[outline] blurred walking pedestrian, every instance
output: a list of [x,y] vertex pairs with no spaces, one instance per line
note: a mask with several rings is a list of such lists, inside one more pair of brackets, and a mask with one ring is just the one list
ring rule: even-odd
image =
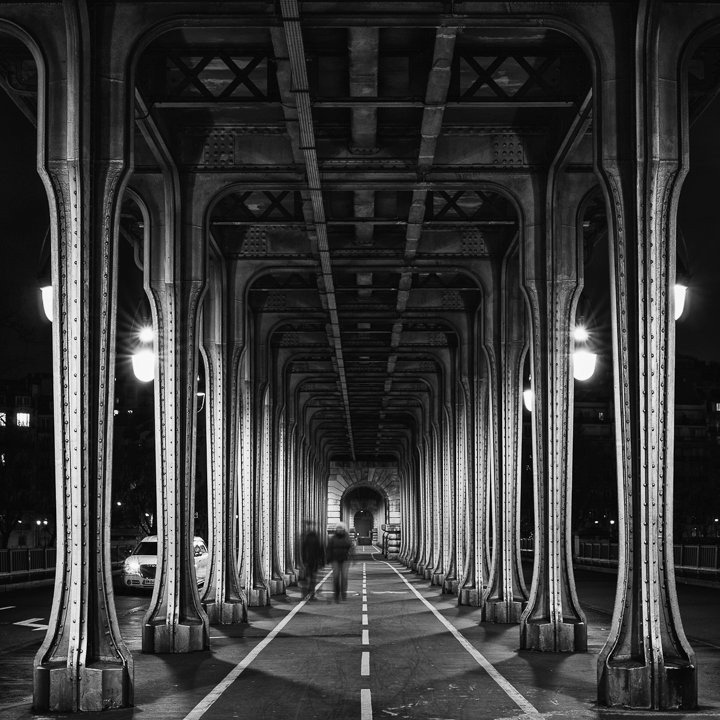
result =
[[310,599],[315,599],[315,594],[316,576],[318,569],[324,565],[324,548],[317,533],[312,525],[311,521],[305,520],[305,529],[301,541],[301,558],[305,572],[305,580]]
[[334,597],[336,603],[341,599],[345,601],[347,594],[348,563],[351,555],[353,544],[348,534],[347,528],[343,523],[339,523],[336,527],[334,533],[328,541],[327,548],[327,559],[331,562],[333,571],[333,579]]

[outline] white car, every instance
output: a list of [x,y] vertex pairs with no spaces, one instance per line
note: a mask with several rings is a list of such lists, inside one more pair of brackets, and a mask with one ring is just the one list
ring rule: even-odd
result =
[[[127,587],[136,588],[150,588],[154,586],[157,564],[157,549],[158,539],[156,535],[144,537],[124,562],[122,574],[122,584]],[[199,537],[194,537],[193,541],[195,572],[198,586],[203,585],[207,576],[209,557],[208,550],[204,540]]]

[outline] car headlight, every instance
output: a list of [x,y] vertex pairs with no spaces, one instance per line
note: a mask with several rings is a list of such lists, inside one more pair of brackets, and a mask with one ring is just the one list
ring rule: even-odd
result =
[[126,559],[124,563],[124,572],[131,574],[139,574],[140,570],[140,563],[138,559],[130,557]]

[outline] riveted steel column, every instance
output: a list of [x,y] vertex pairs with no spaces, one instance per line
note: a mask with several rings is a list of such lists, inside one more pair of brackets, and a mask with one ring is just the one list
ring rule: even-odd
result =
[[253,494],[251,526],[252,530],[252,541],[249,564],[252,569],[249,580],[248,601],[249,606],[263,606],[269,604],[272,592],[269,583],[271,576],[270,498],[271,486],[271,469],[272,465],[270,439],[271,411],[270,389],[266,386],[260,395],[256,395],[260,406],[257,412],[258,419],[255,437],[255,446],[257,450],[256,460],[253,464],[252,490]]
[[431,500],[429,484],[429,439],[426,432],[420,440],[418,452],[419,456],[419,530],[419,544],[417,565],[414,570],[417,574],[425,577],[425,570],[429,563],[430,551],[430,520],[429,509],[431,505]]
[[[561,166],[550,171],[547,192],[547,207],[545,211],[545,182],[536,178],[523,201],[528,217],[535,216],[526,226],[523,246],[525,285],[530,307],[532,372],[535,403],[533,414],[535,511],[535,558],[533,580],[528,605],[521,619],[521,648],[545,651],[585,651],[587,647],[586,620],[578,602],[572,566],[571,530],[572,412],[573,389],[570,365],[572,343],[571,332],[580,285],[582,254],[578,252],[578,205],[594,183],[593,179],[567,175]],[[578,137],[584,135],[585,123],[578,125]],[[542,232],[544,218],[546,231]]]
[[285,563],[285,535],[292,523],[288,521],[286,487],[285,483],[286,465],[285,412],[283,407],[276,412],[273,407],[273,433],[274,439],[272,444],[275,461],[273,465],[271,496],[272,567],[272,576],[273,594],[283,594],[289,579],[284,573]]
[[159,375],[156,384],[156,432],[159,436],[157,461],[158,527],[158,566],[153,596],[144,620],[142,644],[144,652],[181,653],[205,650],[208,646],[208,620],[200,602],[195,574],[193,548],[195,467],[197,420],[197,387],[200,303],[206,283],[207,252],[202,220],[204,196],[188,177],[182,185],[175,172],[168,168],[165,175],[166,223],[164,231],[151,233],[150,266],[150,287],[158,339]]
[[[426,578],[431,580],[432,585],[442,585],[444,578],[443,561],[444,557],[443,534],[444,503],[443,482],[443,472],[442,431],[434,423],[431,432],[431,451],[432,521],[433,551],[429,572],[426,570]],[[442,418],[442,408],[438,413]]]
[[494,441],[497,448],[494,494],[493,529],[494,536],[493,567],[483,610],[483,620],[504,623],[517,623],[526,604],[527,594],[520,564],[518,526],[518,495],[520,476],[520,455],[522,368],[525,351],[525,304],[520,294],[517,247],[503,264],[503,296],[500,322],[497,317],[493,325],[499,335],[499,351],[493,354],[500,357],[500,366],[493,368],[493,383],[497,411],[493,424],[498,435]]
[[464,515],[460,522],[465,526],[466,540],[466,550],[462,585],[458,594],[458,605],[480,606],[482,601],[483,581],[485,577],[483,570],[484,540],[483,520],[485,512],[484,471],[485,445],[483,441],[485,436],[483,425],[479,420],[485,415],[484,408],[487,396],[487,383],[475,377],[475,394],[469,388],[465,390],[464,422],[466,436],[466,456],[464,460],[466,479],[466,497],[464,505]]
[[[443,593],[457,593],[456,542],[457,527],[456,522],[456,495],[457,473],[455,447],[455,436],[456,430],[454,412],[454,406],[448,403],[443,408],[441,416],[441,453],[441,489],[443,512],[441,517],[443,545],[442,563],[443,569],[441,584]],[[448,375],[454,376],[454,372],[448,369]]]
[[128,165],[126,141],[130,116],[127,104],[125,65],[128,49],[123,42],[107,54],[98,52],[103,42],[101,24],[96,32],[84,2],[67,1],[53,9],[40,9],[34,31],[48,40],[41,55],[47,66],[38,69],[46,84],[38,89],[43,100],[37,110],[44,123],[45,136],[40,139],[50,198],[53,309],[54,408],[57,505],[57,564],[54,595],[47,634],[34,660],[33,707],[38,711],[67,712],[103,710],[128,706],[133,702],[133,661],[120,635],[113,598],[110,554],[111,480],[117,269],[117,228],[120,199]]
[[206,410],[209,512],[211,530],[209,540],[211,559],[202,602],[211,624],[232,624],[247,621],[244,593],[241,588],[237,568],[237,534],[236,530],[237,498],[237,476],[233,470],[235,466],[236,414],[230,409],[234,407],[234,390],[237,385],[227,367],[234,367],[232,350],[228,349],[226,341],[228,331],[223,292],[226,287],[224,280],[224,265],[219,257],[210,255],[208,275],[212,282],[203,305],[203,349],[206,372]]
[[[601,704],[647,709],[691,709],[697,705],[697,668],[694,654],[683,631],[675,589],[672,536],[674,371],[673,285],[675,273],[676,208],[682,174],[681,131],[677,124],[680,93],[677,85],[679,58],[686,39],[675,35],[673,18],[664,18],[661,3],[639,2],[635,30],[618,39],[609,68],[610,76],[604,80],[597,110],[600,169],[610,206],[614,295],[614,335],[615,402],[619,483],[619,561],[618,590],[609,638],[598,659],[598,694]],[[627,108],[627,124],[618,125],[615,109],[621,104]]]

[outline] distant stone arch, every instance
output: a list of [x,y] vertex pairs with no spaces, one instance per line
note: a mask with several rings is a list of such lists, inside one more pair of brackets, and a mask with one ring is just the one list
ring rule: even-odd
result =
[[[399,474],[397,466],[393,464],[354,463],[331,463],[328,484],[328,501],[327,510],[328,532],[332,532],[337,523],[344,522],[353,531],[355,518],[360,512],[372,514],[372,526],[379,532],[383,524],[400,523],[400,505]],[[362,493],[363,489],[367,489],[368,493]]]

